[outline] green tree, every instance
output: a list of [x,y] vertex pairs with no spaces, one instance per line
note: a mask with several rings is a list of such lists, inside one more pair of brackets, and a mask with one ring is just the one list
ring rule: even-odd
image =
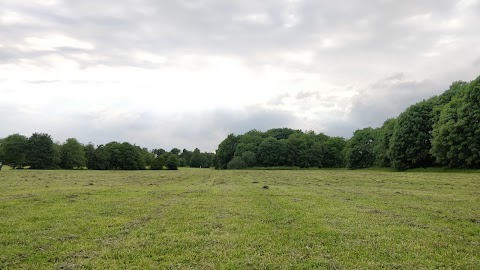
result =
[[458,97],[462,95],[465,91],[468,83],[461,81],[457,81],[452,83],[448,90],[447,90],[439,96],[437,97],[433,100],[434,104],[432,112],[433,118],[433,124],[434,124],[439,121],[441,112],[442,111],[444,106],[450,102],[454,97]]
[[227,169],[242,169],[247,167],[247,165],[244,160],[240,157],[234,157],[227,165]]
[[184,159],[186,163],[185,165],[188,166],[190,166],[190,160],[192,156],[192,152],[188,150],[184,149],[183,148],[181,155],[180,153],[180,157]]
[[397,118],[391,140],[391,146],[390,144],[392,166],[397,169],[404,170],[412,168],[425,167],[433,166],[433,158],[430,152],[431,145],[433,120],[432,116],[433,104],[432,100],[424,101],[411,106]]
[[454,96],[448,104],[444,106],[440,113],[439,120],[434,124],[432,146],[431,152],[439,164],[445,165],[450,167],[465,168],[480,168],[480,75],[477,79],[468,84],[464,85],[463,91],[458,91],[456,96]]
[[112,169],[112,166],[110,162],[110,153],[109,149],[105,146],[103,145],[99,145],[95,150],[92,161],[90,163],[91,167],[89,167],[89,169],[102,170],[108,170]]
[[204,162],[204,166],[202,167],[209,168],[213,166],[214,166],[215,162],[215,154],[213,153],[208,152],[204,152],[203,154],[202,152]]
[[287,159],[288,151],[287,140],[283,139],[282,140],[278,140],[273,137],[269,137],[260,144],[257,155],[257,159],[261,166],[269,167],[274,166],[283,166],[287,165]]
[[169,154],[166,159],[165,164],[168,170],[178,170],[179,162],[179,158],[177,154]]
[[391,167],[391,157],[390,142],[394,131],[396,119],[389,119],[384,122],[378,133],[378,140],[374,147],[375,159],[375,165],[382,167]]
[[175,148],[174,148],[169,152],[175,155],[179,155],[181,151],[179,150],[181,149]]
[[28,152],[27,150],[28,163],[31,169],[51,169],[55,167],[54,159],[55,153],[54,144],[51,136],[45,133],[34,133],[28,140]]
[[140,162],[138,166],[139,166],[140,169],[145,169],[146,166],[151,166],[152,163],[155,158],[155,155],[146,148],[141,148],[137,146],[136,145],[137,149],[138,150],[143,161],[144,162]]
[[232,134],[229,134],[226,139],[223,140],[220,144],[217,151],[216,150],[217,163],[217,167],[220,169],[226,169],[227,167],[228,162],[233,159],[236,149],[238,142],[238,137]]
[[165,160],[163,156],[158,156],[152,161],[150,169],[155,170],[162,170],[165,165]]
[[127,142],[123,142],[121,145],[121,161],[119,169],[126,170],[141,170],[145,169],[146,165],[146,164],[142,155],[142,149],[139,147],[131,144]]
[[256,154],[252,151],[244,151],[241,157],[244,162],[245,162],[247,167],[253,167],[257,165],[257,163]]
[[86,164],[86,155],[84,146],[78,142],[76,138],[68,138],[61,148],[61,158],[60,167],[64,169],[71,169],[78,168],[76,169],[83,168]]
[[345,166],[344,150],[346,143],[345,139],[340,137],[330,137],[323,143],[323,156],[322,163],[323,167],[330,168],[337,168]]
[[314,132],[309,132],[307,133],[293,133],[288,137],[287,142],[288,151],[286,165],[297,166],[301,168],[318,167],[322,167],[322,163],[321,163],[323,155],[322,144],[317,141],[317,137]]
[[166,153],[166,150],[165,150],[161,148],[159,149],[153,149],[151,152],[157,156],[164,155],[162,154]]
[[27,137],[19,134],[13,134],[3,139],[2,143],[0,146],[0,151],[2,158],[2,162],[7,165],[13,168],[22,168],[26,165],[27,161],[27,157],[28,141]]
[[303,132],[299,130],[295,130],[288,128],[274,128],[276,129],[271,129],[266,132],[265,132],[264,136],[265,138],[272,137],[278,140],[284,139],[288,139],[289,136],[295,133],[301,133]]
[[95,159],[95,150],[96,150],[95,146],[91,143],[88,144],[84,146],[85,156],[86,161],[85,162],[88,169],[94,169],[95,167],[95,163],[94,165]]
[[95,162],[95,169],[106,170],[114,169],[117,170],[141,170],[146,169],[146,164],[142,152],[142,148],[131,144],[127,142],[122,143],[114,142],[110,142],[104,146],[100,146],[96,149],[94,158]]
[[205,163],[202,155],[199,149],[198,148],[194,148],[196,149],[193,151],[189,164],[190,162],[190,167],[195,168],[199,168],[203,166],[204,168],[204,163]]
[[259,145],[261,144],[265,137],[265,134],[259,131],[255,130],[252,130],[242,135],[238,135],[238,142],[235,151],[234,156],[242,156],[244,152],[250,151],[256,153],[258,152]]
[[58,169],[61,168],[60,165],[62,161],[62,144],[61,146],[60,142],[54,142],[53,145],[54,153],[53,157],[54,169]]
[[368,128],[360,129],[355,131],[353,137],[347,141],[345,148],[345,154],[346,164],[347,168],[356,169],[361,168],[365,168],[369,167],[373,165],[375,160],[374,149],[374,145],[377,137],[376,130],[369,127]]

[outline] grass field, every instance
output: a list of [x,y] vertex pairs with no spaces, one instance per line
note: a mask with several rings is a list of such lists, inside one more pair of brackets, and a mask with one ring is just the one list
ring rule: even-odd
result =
[[218,171],[207,169],[182,169],[178,171],[57,171],[0,170],[0,269],[480,269],[480,173],[401,172],[329,170],[262,171]]

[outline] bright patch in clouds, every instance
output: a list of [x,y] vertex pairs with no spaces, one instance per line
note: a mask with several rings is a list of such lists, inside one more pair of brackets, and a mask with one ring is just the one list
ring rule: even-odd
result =
[[64,47],[69,48],[81,49],[90,50],[94,48],[93,45],[87,42],[83,41],[67,36],[59,34],[49,34],[44,36],[38,37],[27,37],[25,40],[25,44],[18,47],[22,50],[29,51],[31,50],[36,51],[49,51]]

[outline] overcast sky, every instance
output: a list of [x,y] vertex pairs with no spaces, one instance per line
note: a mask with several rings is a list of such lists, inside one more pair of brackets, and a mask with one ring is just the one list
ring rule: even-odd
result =
[[84,143],[103,144],[112,141],[126,141],[150,148],[199,148],[204,151],[214,151],[228,133],[241,134],[252,129],[265,130],[277,127],[287,127],[324,133],[328,135],[350,137],[354,130],[368,126],[378,127],[388,118],[395,117],[410,105],[445,91],[453,81],[462,80],[469,81],[480,75],[480,0],[447,1],[443,0],[414,1],[372,0],[357,1],[275,0],[258,1],[192,0],[158,1],[154,0],[64,0],[0,0],[0,138],[17,132],[29,137],[33,132],[44,132],[61,142],[72,136]]

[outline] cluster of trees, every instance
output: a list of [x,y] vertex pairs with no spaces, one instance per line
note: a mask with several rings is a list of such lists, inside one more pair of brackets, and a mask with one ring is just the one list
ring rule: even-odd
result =
[[468,83],[460,81],[455,82],[442,94],[412,105],[396,118],[386,120],[380,128],[369,127],[357,130],[350,139],[329,136],[285,128],[281,129],[274,129],[264,132],[253,130],[241,135],[230,134],[218,147],[216,167],[222,169],[235,169],[251,167],[295,166],[303,168],[314,167],[345,167],[353,169],[372,167],[390,167],[402,170],[423,167],[443,166],[454,168],[480,168],[480,77]]
[[62,144],[53,141],[49,134],[41,133],[35,133],[28,137],[18,134],[14,134],[0,140],[0,161],[13,168],[21,168],[28,167],[32,169],[80,169],[85,168],[99,170],[136,170],[151,169],[158,170],[166,168],[171,170],[175,170],[179,167],[187,166],[208,168],[213,165],[215,155],[212,153],[201,152],[197,147],[194,151],[189,151],[185,149],[181,152],[178,148],[173,148],[170,152],[160,149],[149,150],[126,142],[122,143],[116,142],[111,142],[104,145],[96,146],[92,144],[83,145],[74,138],[69,138]]
[[303,168],[316,167],[342,167],[344,163],[342,151],[345,145],[345,139],[338,137],[330,137],[323,134],[316,134],[312,131],[306,132],[285,128],[273,129],[263,132],[256,130],[252,130],[242,135],[235,136],[234,134],[230,134],[225,140],[221,142],[216,153],[217,163],[215,168],[226,169],[238,169],[250,167],[296,166]]
[[355,131],[352,138],[348,140],[345,149],[345,159],[347,168],[363,168],[372,166],[391,167],[401,170],[424,167],[441,166],[456,168],[480,168],[480,77],[468,83],[460,81],[453,83],[448,90],[441,94],[413,105],[408,108],[396,118],[386,120],[382,126],[376,129],[366,128]]

